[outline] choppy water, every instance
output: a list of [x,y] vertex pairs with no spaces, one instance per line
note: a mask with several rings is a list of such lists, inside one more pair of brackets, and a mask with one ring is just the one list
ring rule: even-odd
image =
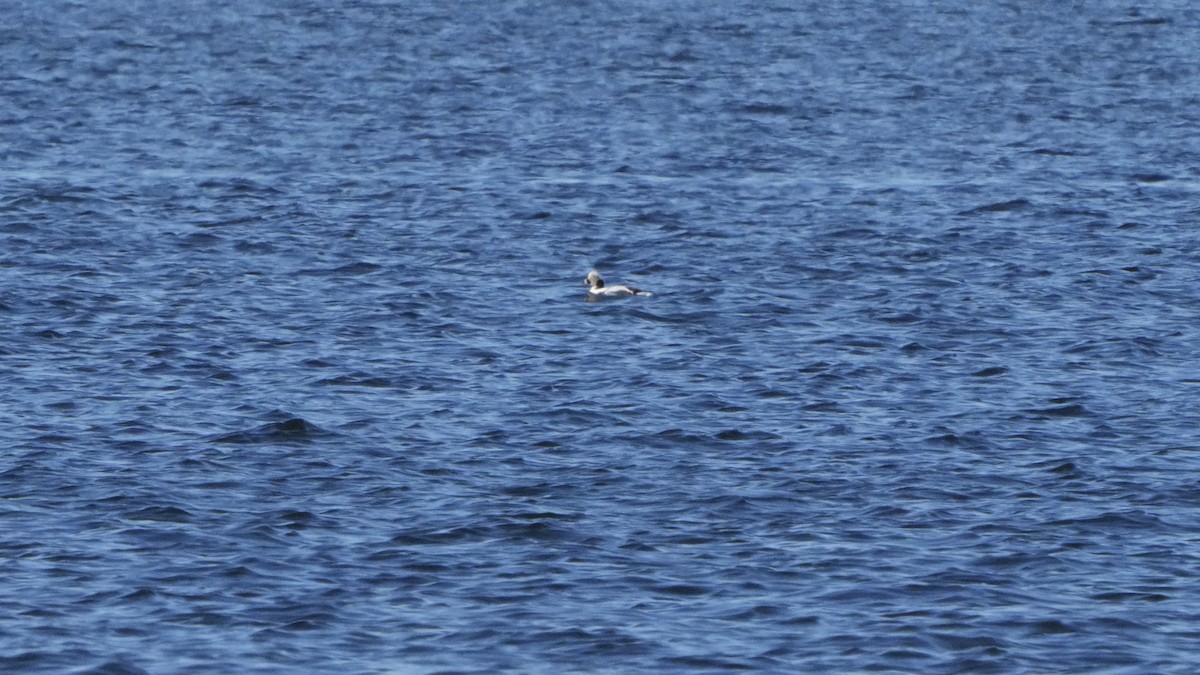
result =
[[[1200,297],[1200,12],[1190,3],[938,3],[608,1],[550,2],[75,2],[9,3],[0,49],[0,668],[7,672],[528,672],[599,671],[1192,672],[1200,663],[1200,474],[1198,301]],[[652,298],[586,304],[583,277],[591,267],[656,291]]]

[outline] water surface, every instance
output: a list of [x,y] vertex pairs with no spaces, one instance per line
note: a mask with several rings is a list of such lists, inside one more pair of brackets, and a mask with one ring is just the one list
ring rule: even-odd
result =
[[[1188,3],[987,4],[963,8],[915,0],[881,10],[854,2],[573,2],[53,2],[15,7],[0,41],[0,384],[0,667],[11,672],[853,672],[1193,672],[1200,621],[1197,456],[1200,144],[1200,13]],[[585,303],[584,275],[592,268],[656,293],[620,302]]]

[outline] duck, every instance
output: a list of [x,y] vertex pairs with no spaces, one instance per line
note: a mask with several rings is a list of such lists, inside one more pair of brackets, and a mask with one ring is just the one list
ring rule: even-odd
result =
[[591,270],[584,281],[589,287],[588,296],[589,300],[635,296],[651,296],[651,292],[623,285],[606,286],[601,276],[596,270]]

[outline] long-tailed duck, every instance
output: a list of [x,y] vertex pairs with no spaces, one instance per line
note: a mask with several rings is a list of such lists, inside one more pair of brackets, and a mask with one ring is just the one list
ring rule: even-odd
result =
[[588,297],[589,300],[635,296],[649,296],[653,294],[651,292],[623,285],[605,286],[604,282],[597,271],[593,270],[586,276],[585,283],[589,286]]

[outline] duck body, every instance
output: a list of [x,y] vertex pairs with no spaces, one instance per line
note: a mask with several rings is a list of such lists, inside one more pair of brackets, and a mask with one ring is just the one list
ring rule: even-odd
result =
[[592,300],[638,296],[651,296],[650,292],[624,285],[606,286],[597,271],[592,270],[585,280],[585,284],[589,286],[588,299]]

